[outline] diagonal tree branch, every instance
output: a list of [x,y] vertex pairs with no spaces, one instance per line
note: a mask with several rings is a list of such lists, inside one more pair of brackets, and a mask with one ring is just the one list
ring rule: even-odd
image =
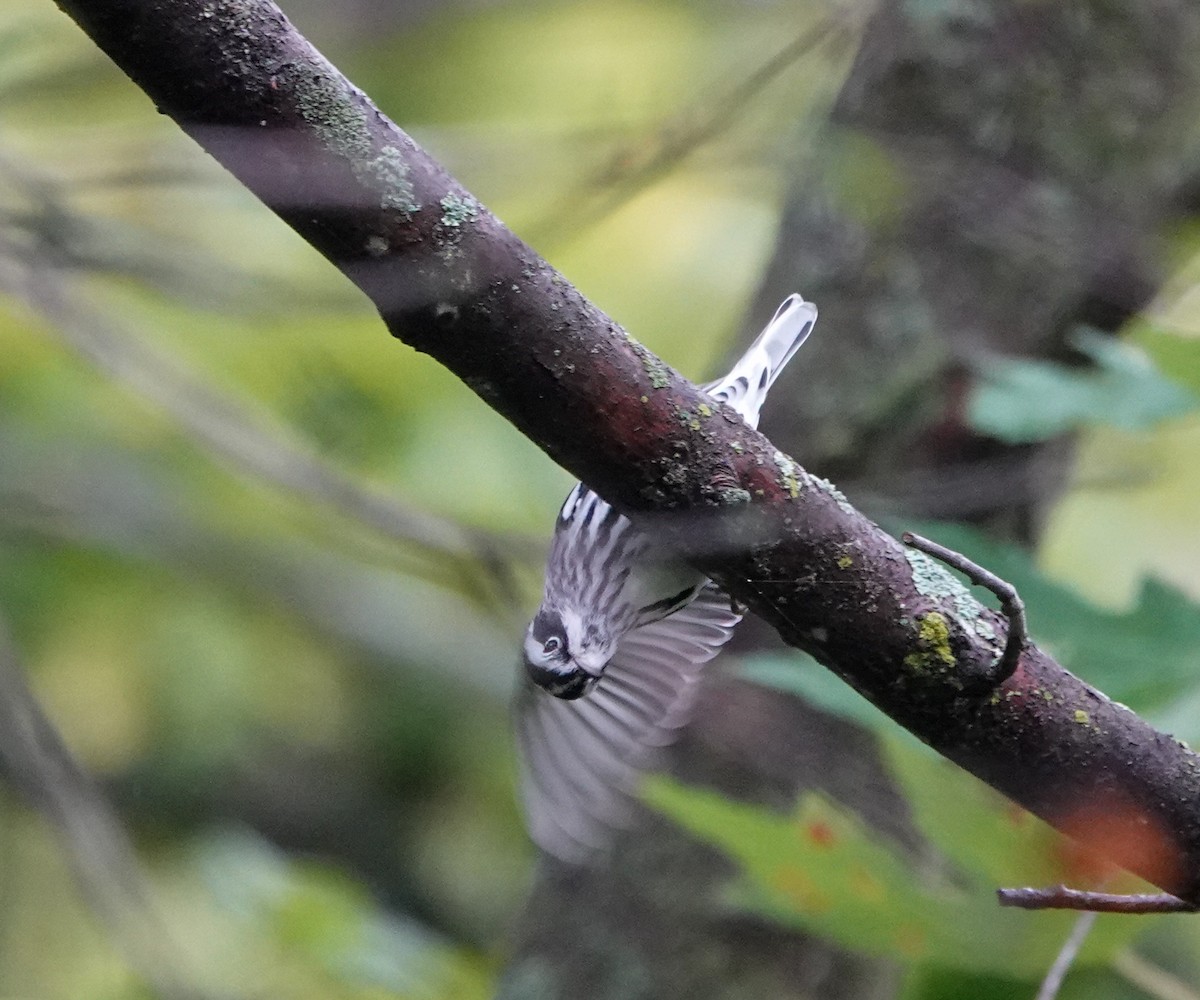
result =
[[808,651],[925,742],[1059,828],[1181,898],[1200,902],[1200,758],[1074,677],[1033,644],[1025,648],[1011,677],[994,686],[1006,626],[926,555],[906,549],[855,510],[830,484],[806,472],[639,345],[507,229],[341,75],[266,0],[59,0],[61,5],[149,97],[372,299],[392,334],[443,363],[557,461],[638,520],[649,521],[683,553],[776,627],[787,642]]

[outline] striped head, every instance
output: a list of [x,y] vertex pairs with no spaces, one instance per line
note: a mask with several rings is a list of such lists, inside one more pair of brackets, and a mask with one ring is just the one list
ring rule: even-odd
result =
[[528,626],[523,649],[525,668],[532,681],[552,695],[567,700],[573,700],[588,694],[598,682],[615,650],[615,642],[605,639],[598,628],[585,622],[584,617],[571,609],[543,605]]

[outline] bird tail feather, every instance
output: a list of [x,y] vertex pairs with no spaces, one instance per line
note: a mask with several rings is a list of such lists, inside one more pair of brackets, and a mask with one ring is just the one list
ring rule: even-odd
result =
[[817,308],[798,294],[791,294],[781,305],[759,336],[724,378],[708,384],[705,388],[709,395],[732,406],[752,427],[757,427],[759,413],[771,385],[809,335],[817,318]]

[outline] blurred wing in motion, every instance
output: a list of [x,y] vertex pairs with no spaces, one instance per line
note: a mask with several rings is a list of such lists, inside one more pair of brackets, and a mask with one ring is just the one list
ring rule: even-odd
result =
[[522,795],[530,834],[542,849],[565,861],[578,862],[608,845],[614,830],[628,823],[633,810],[633,792],[639,776],[653,765],[656,752],[673,741],[676,731],[688,721],[704,664],[715,657],[742,616],[731,610],[730,599],[709,583],[691,604],[667,617],[626,633],[600,682],[586,697],[571,701],[553,697],[523,677],[516,705],[516,725],[521,762]]

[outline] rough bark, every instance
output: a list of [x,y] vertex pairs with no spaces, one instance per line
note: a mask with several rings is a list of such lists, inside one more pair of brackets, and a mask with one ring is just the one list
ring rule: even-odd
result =
[[493,217],[320,56],[269,2],[71,0],[61,5],[155,102],[370,297],[394,335],[437,358],[555,459],[631,515],[660,529],[682,552],[778,629],[785,641],[807,650],[930,745],[1044,818],[1178,896],[1200,900],[1200,759],[1072,676],[1036,647],[1028,649],[1014,675],[997,688],[990,682],[1005,624],[852,508],[832,486],[810,475],[636,343]]

